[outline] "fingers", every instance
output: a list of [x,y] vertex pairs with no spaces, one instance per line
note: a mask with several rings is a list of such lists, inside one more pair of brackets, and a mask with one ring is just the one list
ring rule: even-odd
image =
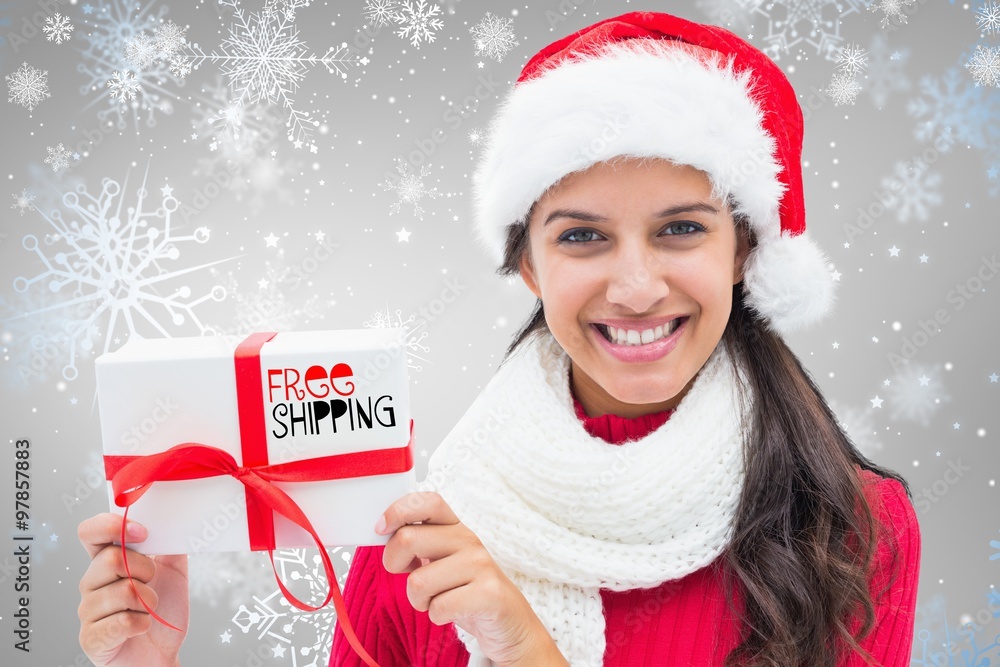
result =
[[386,527],[378,534],[390,534],[401,526],[416,523],[445,525],[459,523],[459,519],[440,495],[435,492],[415,492],[406,495],[394,502],[384,513]]
[[386,544],[383,554],[383,564],[387,571],[394,573],[411,572],[425,562],[443,559],[465,548],[480,545],[478,540],[465,526],[424,524],[400,526]]
[[407,577],[406,586],[406,593],[411,605],[418,611],[425,612],[429,610],[430,603],[433,598],[447,591],[469,584],[472,580],[471,569],[462,562],[459,554],[459,563],[450,558],[447,562],[442,560],[430,563],[418,568]]
[[[117,580],[127,577],[120,545],[107,545],[93,558],[90,565],[81,579],[79,587],[82,594],[100,589]],[[127,549],[129,571],[133,579],[142,582],[149,582],[155,573],[156,565],[149,556]]]
[[[78,615],[84,623],[95,623],[115,614],[129,610],[147,613],[144,607],[127,579],[120,579],[102,588],[83,594],[78,610]],[[154,589],[147,584],[135,580],[135,588],[152,610],[157,608],[158,597]]]
[[[102,513],[84,520],[78,525],[78,538],[92,560],[106,545],[120,542],[121,536],[122,516],[111,513]],[[127,530],[127,542],[139,542],[147,538],[147,532],[144,526],[129,520]]]
[[118,647],[129,638],[148,632],[152,624],[152,618],[147,612],[127,611],[122,611],[95,622],[83,625],[80,635],[80,643],[85,653],[89,656],[112,650]]

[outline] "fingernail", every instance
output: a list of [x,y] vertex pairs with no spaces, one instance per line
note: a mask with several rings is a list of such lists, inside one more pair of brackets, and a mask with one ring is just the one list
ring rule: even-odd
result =
[[146,529],[140,524],[129,521],[126,527],[127,536],[134,539],[144,539],[146,536]]
[[375,525],[375,532],[378,534],[382,534],[386,527],[386,520],[384,514],[380,516]]

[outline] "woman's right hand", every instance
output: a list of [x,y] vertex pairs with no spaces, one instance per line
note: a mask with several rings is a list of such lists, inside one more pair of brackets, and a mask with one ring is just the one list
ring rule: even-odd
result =
[[[78,537],[92,560],[80,582],[81,602],[78,609],[81,626],[79,640],[84,653],[98,667],[113,666],[172,667],[180,665],[178,654],[187,631],[189,616],[188,561],[186,554],[149,556],[127,549],[129,569],[137,589],[150,608],[182,631],[171,629],[152,618],[134,592],[127,578],[122,557],[120,539],[122,516],[111,513],[103,513],[85,520],[78,526]],[[128,543],[143,541],[147,535],[146,528],[133,521],[128,521]]]

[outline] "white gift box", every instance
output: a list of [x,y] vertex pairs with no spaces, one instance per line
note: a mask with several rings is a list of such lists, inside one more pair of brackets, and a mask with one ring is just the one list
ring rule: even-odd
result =
[[[374,533],[375,520],[396,500],[417,488],[412,461],[411,422],[405,338],[402,328],[366,329],[278,333],[260,348],[259,359],[263,413],[255,418],[265,422],[267,464],[386,449],[408,448],[409,469],[404,472],[321,481],[272,482],[295,501],[312,524],[325,546],[385,544],[390,537]],[[212,336],[191,338],[135,339],[96,360],[96,376],[104,454],[108,456],[149,456],[186,442],[207,445],[229,452],[238,464],[244,466],[233,355],[244,336]],[[148,538],[128,546],[145,555],[250,550],[246,489],[235,477],[226,474],[202,479],[155,481],[129,509],[128,517],[148,527]],[[275,548],[316,546],[310,534],[282,515],[273,513]],[[123,515],[125,508],[116,506],[110,478],[108,490],[111,511]]]

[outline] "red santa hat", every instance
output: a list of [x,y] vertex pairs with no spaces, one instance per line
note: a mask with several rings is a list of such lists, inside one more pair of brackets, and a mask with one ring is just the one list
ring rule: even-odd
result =
[[803,116],[792,85],[768,56],[728,30],[657,12],[633,12],[602,21],[550,44],[530,59],[490,125],[487,147],[474,175],[475,237],[499,267],[502,262],[509,224],[525,224],[532,205],[561,178],[617,156],[656,157],[701,169],[709,176],[715,198],[735,200],[733,212],[747,215],[759,243],[746,261],[744,284],[745,302],[776,332],[783,335],[808,326],[826,315],[835,304],[834,281],[822,250],[806,236],[801,166]]

